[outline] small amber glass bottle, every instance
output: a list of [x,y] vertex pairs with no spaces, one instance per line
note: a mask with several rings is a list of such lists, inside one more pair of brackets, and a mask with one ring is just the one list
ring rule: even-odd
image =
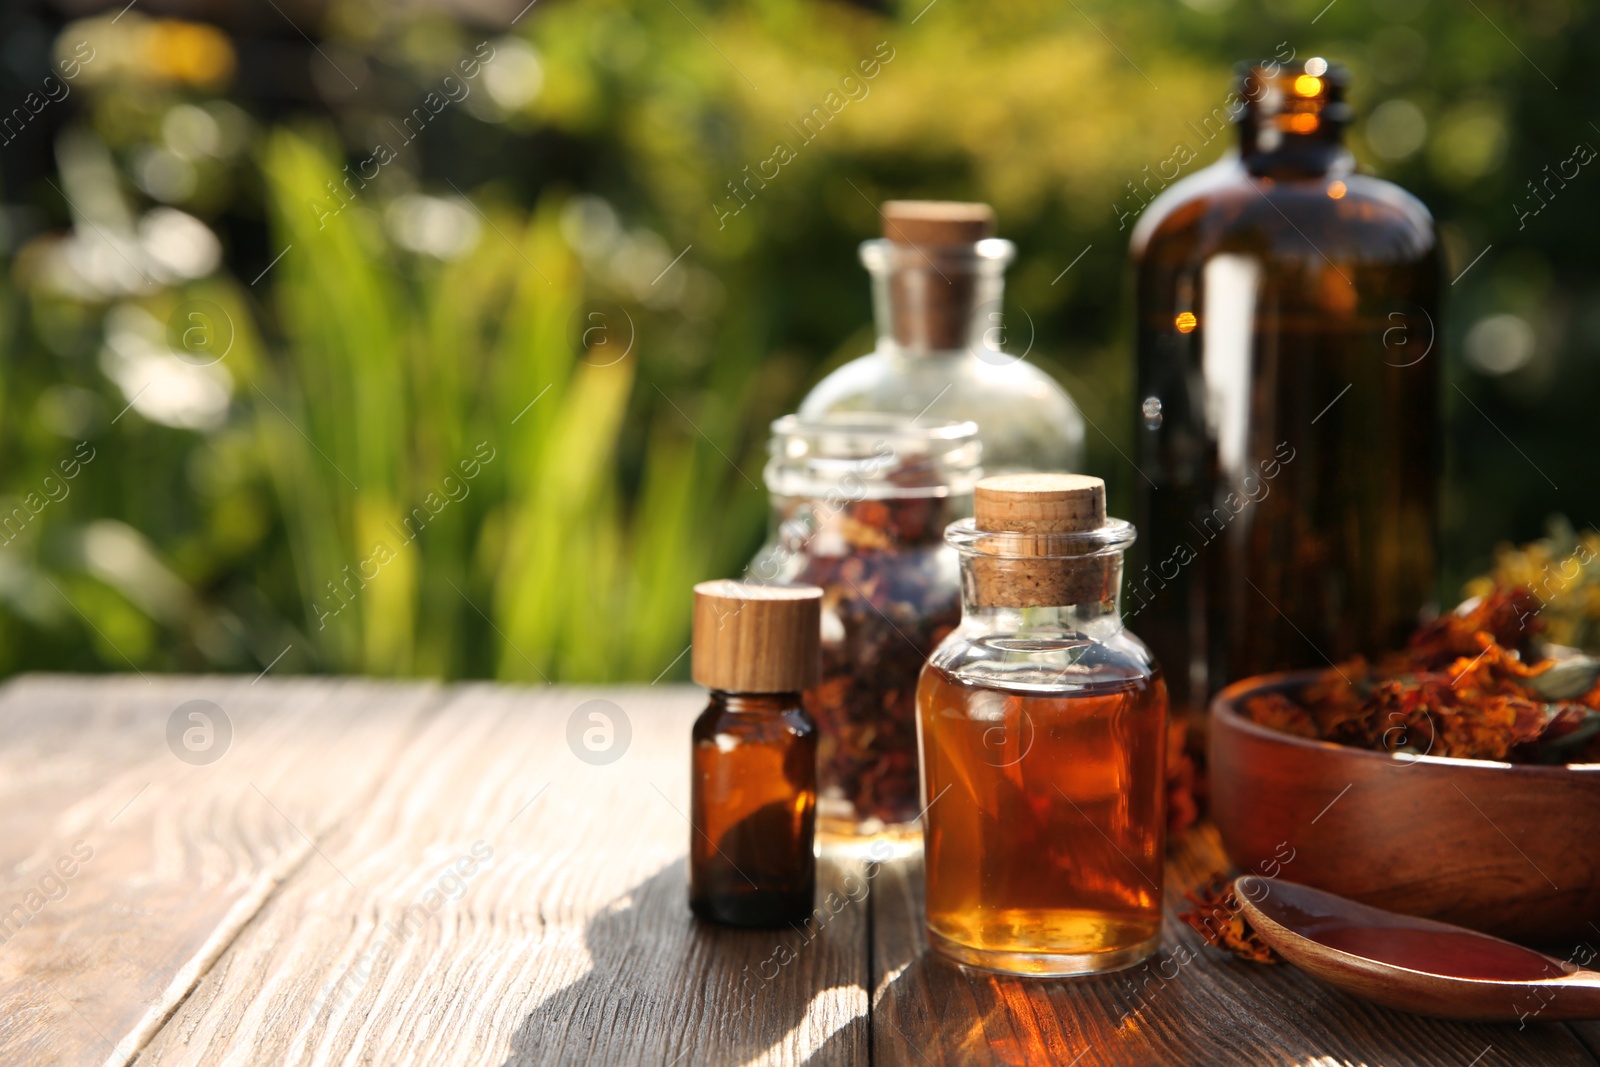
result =
[[691,909],[702,919],[739,926],[782,926],[811,915],[815,883],[814,832],[815,824],[817,728],[802,704],[801,691],[817,681],[822,590],[809,586],[762,586],[730,581],[712,581],[695,586],[692,667],[694,681],[712,690],[710,702],[693,727],[689,880]]
[[1147,648],[1122,626],[1118,602],[1123,553],[1135,536],[1128,522],[1105,517],[1104,486],[1100,479],[1074,475],[1014,475],[980,480],[975,491],[975,518],[951,524],[946,539],[962,553],[963,623],[939,645],[922,674],[917,695],[923,783],[927,925],[933,948],[961,963],[1011,974],[1054,977],[1130,967],[1152,953],[1160,941],[1165,831],[1164,751],[1168,700],[1163,680]]

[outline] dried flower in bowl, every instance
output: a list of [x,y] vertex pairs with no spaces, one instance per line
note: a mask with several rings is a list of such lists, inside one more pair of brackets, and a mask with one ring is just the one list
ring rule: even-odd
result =
[[1600,762],[1600,661],[1572,653],[1559,659],[1541,655],[1536,639],[1541,627],[1537,598],[1526,586],[1499,587],[1417,630],[1403,650],[1383,656],[1375,666],[1357,658],[1336,666],[1295,694],[1273,692],[1243,699],[1241,711],[1255,723],[1290,734],[1379,751],[1525,763]]

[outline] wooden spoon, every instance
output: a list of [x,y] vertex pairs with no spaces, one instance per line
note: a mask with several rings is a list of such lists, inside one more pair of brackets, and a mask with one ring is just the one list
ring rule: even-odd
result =
[[[1296,883],[1245,874],[1233,883],[1242,913],[1261,938],[1288,961],[1337,988],[1385,1006],[1419,1014],[1478,1021],[1600,1019],[1600,972],[1587,970],[1497,938],[1441,922],[1396,914]],[[1594,958],[1594,949],[1588,948],[1585,964]]]

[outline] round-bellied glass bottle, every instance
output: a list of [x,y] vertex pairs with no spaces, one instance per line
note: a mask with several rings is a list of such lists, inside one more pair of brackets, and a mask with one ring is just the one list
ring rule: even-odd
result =
[[1135,536],[1128,522],[1106,518],[1102,481],[1075,475],[1016,475],[981,480],[976,487],[975,517],[952,524],[945,535],[962,557],[962,622],[931,655],[918,686],[928,933],[933,948],[958,962],[1007,973],[1047,977],[1093,973],[1130,966],[1154,952],[1160,938],[1165,830],[1166,690],[1148,648],[1124,629],[1118,609],[1123,553]]
[[689,888],[691,909],[702,919],[739,926],[779,926],[801,921],[811,914],[815,883],[814,841],[817,729],[802,705],[801,691],[816,681],[819,653],[821,589],[805,586],[760,586],[731,581],[713,581],[695,585],[692,667],[694,681],[712,690],[709,705],[694,724],[690,815]]
[[1395,185],[1357,172],[1341,137],[1351,118],[1344,71],[1318,58],[1299,64],[1259,63],[1242,69],[1236,99],[1239,151],[1160,192],[1135,225],[1130,248],[1136,267],[1140,469],[1134,515],[1144,544],[1128,584],[1128,611],[1170,672],[1174,706],[1198,710],[1223,683],[1266,671],[1307,667],[1400,646],[1434,596],[1438,423],[1439,252],[1432,219],[1422,203]]
[[[986,469],[991,473],[1044,470],[1078,470],[1081,465],[1086,422],[1072,400],[1052,376],[1027,359],[1033,338],[1008,338],[1002,311],[1004,272],[1016,252],[1012,242],[994,237],[995,217],[988,204],[893,200],[882,205],[883,239],[862,242],[859,256],[871,275],[877,339],[875,350],[834,370],[804,397],[798,413],[808,419],[840,413],[891,412],[933,421],[972,421],[978,424]],[[1023,352],[1005,351],[1020,341]]]

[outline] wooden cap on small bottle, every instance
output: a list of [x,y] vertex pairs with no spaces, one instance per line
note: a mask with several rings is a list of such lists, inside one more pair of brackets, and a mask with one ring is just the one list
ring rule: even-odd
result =
[[976,599],[980,606],[1057,606],[1102,602],[1115,596],[1119,560],[1105,556],[1065,554],[1057,534],[1089,532],[1106,525],[1105,486],[1100,478],[1074,474],[1042,473],[997,476],[980,480],[975,487],[974,520],[978,531],[1014,535],[994,540],[995,555],[984,555],[981,545],[972,562]]
[[741,693],[783,693],[803,690],[816,683],[819,671],[822,590],[811,585],[757,585],[728,579],[698,583],[694,588],[692,675],[695,682],[710,689]]
[[936,247],[970,244],[993,236],[995,231],[995,213],[988,204],[963,202],[897,200],[884,203],[881,209],[884,237],[899,244]]

